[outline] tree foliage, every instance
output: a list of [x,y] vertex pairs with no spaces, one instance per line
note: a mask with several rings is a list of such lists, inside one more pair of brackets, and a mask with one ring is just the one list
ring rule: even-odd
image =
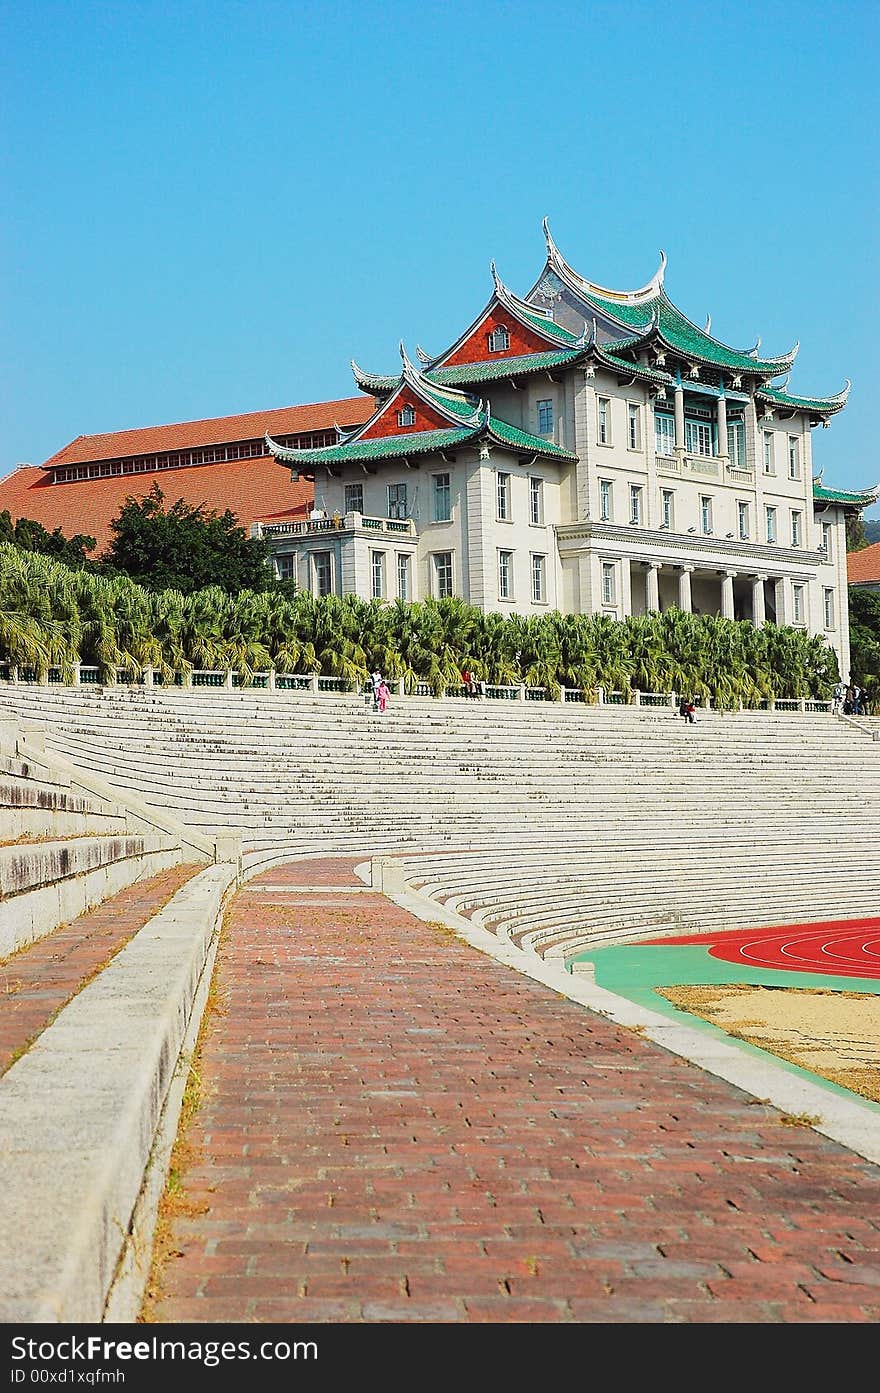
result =
[[851,663],[851,678],[876,698],[880,693],[880,593],[857,587],[849,587]]
[[13,543],[24,550],[49,556],[72,568],[80,568],[90,563],[85,553],[94,549],[96,542],[95,537],[84,534],[77,534],[70,539],[58,527],[51,533],[38,521],[21,517],[13,524],[8,509],[0,513],[0,542]]
[[168,509],[158,484],[154,484],[150,493],[139,499],[129,497],[110,526],[114,538],[103,559],[108,568],[154,590],[172,589],[188,594],[213,586],[230,595],[245,590],[260,592],[275,587],[268,544],[261,538],[249,538],[230,509],[219,515],[202,505],[193,507],[180,498]]
[[[600,686],[631,699],[635,691],[693,693],[720,707],[755,706],[771,698],[827,698],[838,675],[836,654],[821,637],[768,623],[758,629],[749,623],[670,610],[616,621],[603,615],[564,615],[557,611],[535,616],[488,614],[454,597],[406,604],[289,592],[279,588],[230,592],[216,584],[185,593],[182,587],[148,590],[121,574],[91,574],[9,544],[0,544],[0,660],[45,673],[54,666],[67,678],[76,662],[98,666],[103,681],[112,681],[118,668],[136,676],[148,665],[166,682],[187,669],[233,669],[246,684],[259,671],[325,674],[357,686],[377,667],[389,678],[402,678],[409,692],[421,683],[437,694],[458,687],[465,667],[491,684],[540,686],[555,697],[561,686],[578,688],[591,700]],[[875,650],[880,619],[872,608]]]
[[847,553],[851,553],[865,548],[870,544],[866,530],[866,526],[862,512],[853,510],[846,513],[845,521]]

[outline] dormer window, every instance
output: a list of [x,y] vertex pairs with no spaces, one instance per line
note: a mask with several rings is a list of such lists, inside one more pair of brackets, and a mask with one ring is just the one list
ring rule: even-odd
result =
[[505,351],[509,349],[510,345],[510,335],[507,327],[503,325],[498,325],[488,336],[488,346],[489,352],[494,353]]
[[407,426],[411,426],[415,424],[415,412],[413,407],[409,403],[398,411],[397,416],[398,425],[402,427]]

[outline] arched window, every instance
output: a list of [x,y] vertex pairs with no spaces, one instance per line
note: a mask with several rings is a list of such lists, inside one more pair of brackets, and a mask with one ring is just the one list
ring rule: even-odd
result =
[[397,416],[399,426],[411,426],[415,424],[415,411],[411,405],[407,404],[398,411]]
[[490,352],[500,352],[509,349],[510,345],[510,335],[507,327],[503,325],[498,325],[488,336],[488,347]]

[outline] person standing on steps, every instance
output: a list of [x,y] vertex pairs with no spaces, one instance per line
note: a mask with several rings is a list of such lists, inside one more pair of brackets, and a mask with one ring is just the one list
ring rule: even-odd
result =
[[679,708],[679,714],[687,723],[695,723],[695,705],[692,699],[687,697],[682,697]]
[[377,703],[379,712],[383,713],[386,711],[390,694],[387,684],[383,678],[380,678],[379,684],[377,690]]
[[843,711],[843,706],[847,691],[846,685],[841,680],[834,686],[833,693],[832,714],[839,714]]
[[370,683],[372,691],[373,701],[373,710],[379,710],[379,696],[378,698],[379,687],[383,680],[381,672],[378,669],[372,672],[370,679]]

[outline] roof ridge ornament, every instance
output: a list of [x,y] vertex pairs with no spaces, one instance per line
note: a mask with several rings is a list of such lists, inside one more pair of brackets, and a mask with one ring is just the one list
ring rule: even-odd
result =
[[420,362],[428,367],[434,360],[434,357],[426,352],[420,344],[416,344],[416,350],[417,356]]
[[541,221],[546,244],[548,261],[563,281],[567,280],[570,286],[578,292],[595,295],[622,303],[634,304],[646,300],[654,299],[663,288],[667,259],[665,251],[661,249],[659,266],[649,281],[638,289],[627,291],[619,291],[604,287],[583,277],[567,263],[558,248],[550,232],[549,221],[547,216]]
[[707,313],[706,322],[703,332],[707,335],[709,335],[711,331],[711,326],[712,318],[711,313]]

